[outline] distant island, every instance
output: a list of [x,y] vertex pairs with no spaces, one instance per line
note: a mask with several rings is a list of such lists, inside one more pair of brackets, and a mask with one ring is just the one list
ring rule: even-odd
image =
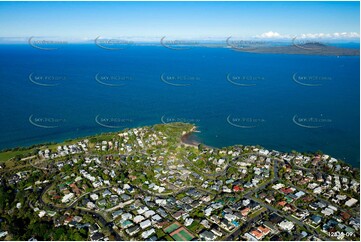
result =
[[324,44],[318,43],[307,43],[305,44],[297,45],[297,44],[286,46],[271,46],[265,47],[249,48],[251,49],[246,48],[242,49],[243,48],[232,48],[238,51],[253,53],[276,54],[288,54],[311,55],[335,56],[360,56],[360,50],[351,48],[344,48],[333,46],[329,46]]

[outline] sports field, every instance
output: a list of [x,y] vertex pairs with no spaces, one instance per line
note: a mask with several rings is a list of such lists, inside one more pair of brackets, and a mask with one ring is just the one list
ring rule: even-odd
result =
[[169,234],[170,233],[171,233],[177,229],[181,226],[179,223],[176,222],[172,224],[164,229],[165,232]]
[[171,233],[170,236],[177,241],[189,241],[193,239],[195,237],[187,231],[184,227],[181,227]]

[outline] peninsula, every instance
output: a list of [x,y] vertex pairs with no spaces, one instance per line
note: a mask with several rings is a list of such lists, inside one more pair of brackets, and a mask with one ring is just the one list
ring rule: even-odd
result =
[[57,144],[49,144],[9,150],[0,153],[1,166],[0,207],[0,237],[5,240],[133,240],[141,241],[172,240],[295,240],[359,240],[360,234],[359,196],[360,192],[359,170],[323,153],[306,154],[297,152],[286,153],[255,146],[238,145],[221,148],[215,148],[187,141],[187,136],[196,130],[194,125],[183,123],[170,123],[129,129],[72,140]]

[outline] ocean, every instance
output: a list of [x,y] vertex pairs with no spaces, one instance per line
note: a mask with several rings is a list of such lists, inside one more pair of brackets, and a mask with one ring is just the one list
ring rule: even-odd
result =
[[238,144],[255,145],[286,152],[293,150],[304,152],[322,151],[359,168],[360,78],[360,57],[319,56],[247,53],[224,48],[210,48],[200,47],[184,50],[173,50],[158,46],[134,46],[118,51],[106,50],[91,44],[69,44],[55,50],[40,50],[24,44],[0,45],[0,149],[57,141],[106,132],[112,132],[126,128],[178,121],[188,122],[196,124],[200,133],[196,133],[196,139],[210,146],[220,147]]

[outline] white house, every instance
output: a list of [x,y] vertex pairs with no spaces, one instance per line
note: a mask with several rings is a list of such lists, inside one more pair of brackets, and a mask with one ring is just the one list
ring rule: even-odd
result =
[[357,203],[359,201],[357,199],[353,198],[350,199],[344,204],[349,207],[350,207]]
[[71,199],[74,197],[74,193],[68,193],[70,194],[66,194],[62,199],[62,203],[66,203]]
[[286,231],[290,231],[294,228],[294,224],[292,222],[285,220],[283,220],[283,221],[278,224],[278,225],[281,229]]
[[142,238],[146,239],[147,238],[154,233],[155,233],[155,231],[153,227],[152,229],[145,231],[141,234]]
[[139,224],[142,230],[143,229],[144,229],[150,226],[151,226],[151,222],[148,218],[148,220],[146,220],[142,222]]

